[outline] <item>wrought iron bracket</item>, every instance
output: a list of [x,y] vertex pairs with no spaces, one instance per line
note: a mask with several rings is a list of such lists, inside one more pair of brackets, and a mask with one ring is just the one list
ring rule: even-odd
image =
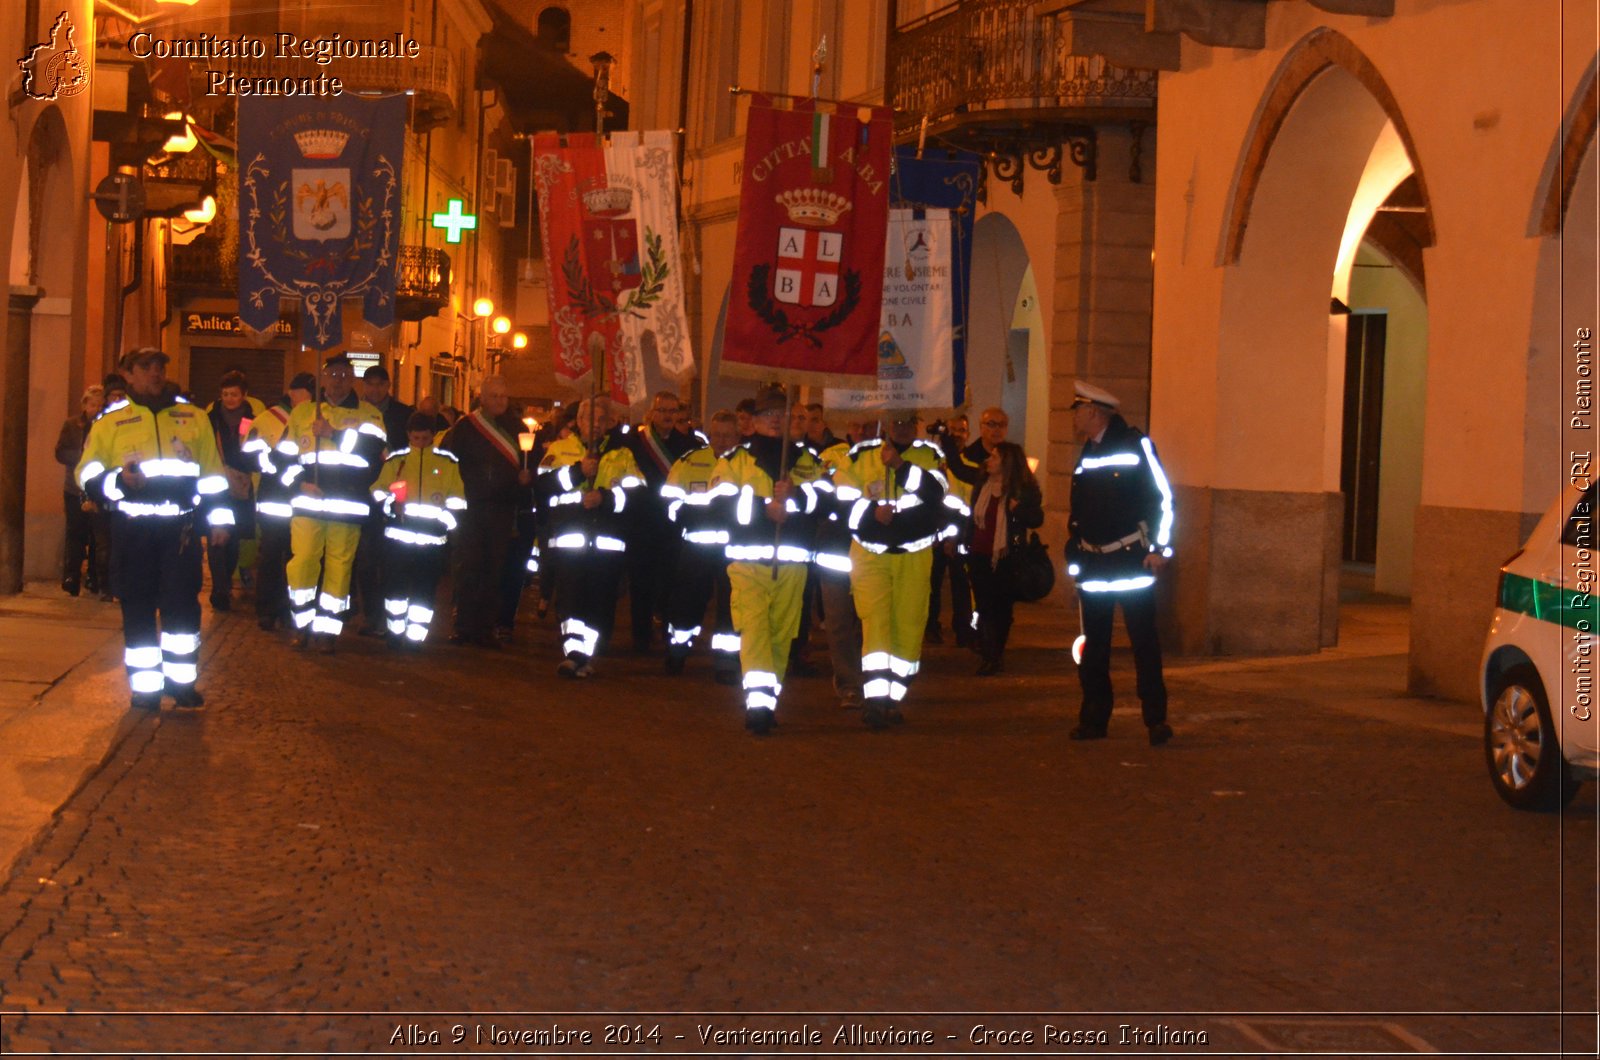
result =
[[1097,178],[1098,144],[1096,130],[1091,126],[1051,126],[987,135],[974,135],[975,129],[962,130],[966,145],[983,155],[985,186],[980,188],[979,201],[986,201],[986,184],[990,176],[1008,183],[1013,193],[1020,196],[1024,189],[1026,169],[1031,168],[1044,174],[1051,185],[1060,185],[1065,162],[1069,161],[1083,171],[1085,181],[1093,181]]

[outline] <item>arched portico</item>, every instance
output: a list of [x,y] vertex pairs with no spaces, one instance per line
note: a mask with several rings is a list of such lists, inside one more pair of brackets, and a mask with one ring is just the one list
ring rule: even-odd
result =
[[[1183,488],[1190,542],[1173,583],[1180,617],[1179,639],[1186,649],[1221,652],[1309,652],[1336,642],[1341,565],[1347,533],[1341,477],[1346,429],[1345,353],[1350,320],[1336,296],[1346,297],[1356,246],[1375,213],[1403,178],[1419,193],[1424,187],[1391,95],[1371,65],[1340,35],[1322,29],[1286,54],[1263,99],[1242,150],[1219,244],[1221,282],[1216,334],[1214,412],[1209,424],[1186,409],[1189,428],[1209,430],[1213,465],[1210,489]],[[1423,200],[1420,229],[1431,242],[1433,227]],[[1413,394],[1407,416],[1421,418],[1420,395]]]

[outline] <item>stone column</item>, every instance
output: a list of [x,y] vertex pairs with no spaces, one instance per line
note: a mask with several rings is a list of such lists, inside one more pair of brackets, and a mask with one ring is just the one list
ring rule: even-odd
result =
[[0,419],[0,595],[21,593],[24,582],[23,575],[29,410],[31,331],[32,311],[43,292],[37,287],[13,286],[10,293],[9,316],[0,385],[4,406]]

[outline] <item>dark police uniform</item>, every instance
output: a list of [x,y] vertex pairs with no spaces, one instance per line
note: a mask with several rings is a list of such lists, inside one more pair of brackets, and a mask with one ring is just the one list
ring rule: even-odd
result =
[[1173,509],[1171,489],[1150,439],[1115,413],[1099,440],[1087,442],[1072,476],[1070,536],[1066,548],[1069,575],[1077,581],[1085,642],[1079,668],[1082,701],[1076,739],[1103,737],[1114,703],[1110,675],[1111,633],[1115,608],[1120,602],[1135,658],[1137,683],[1145,724],[1153,729],[1166,723],[1167,701],[1155,615],[1155,576],[1143,563],[1154,552],[1170,558]]

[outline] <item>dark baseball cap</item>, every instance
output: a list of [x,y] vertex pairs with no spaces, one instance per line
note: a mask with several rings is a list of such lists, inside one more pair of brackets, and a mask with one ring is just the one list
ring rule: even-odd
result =
[[146,364],[155,361],[165,364],[170,362],[170,356],[157,347],[146,346],[130,350],[123,356],[121,364],[125,369]]
[[309,393],[315,393],[317,386],[316,377],[308,372],[300,372],[290,380],[287,389],[292,390],[303,390]]

